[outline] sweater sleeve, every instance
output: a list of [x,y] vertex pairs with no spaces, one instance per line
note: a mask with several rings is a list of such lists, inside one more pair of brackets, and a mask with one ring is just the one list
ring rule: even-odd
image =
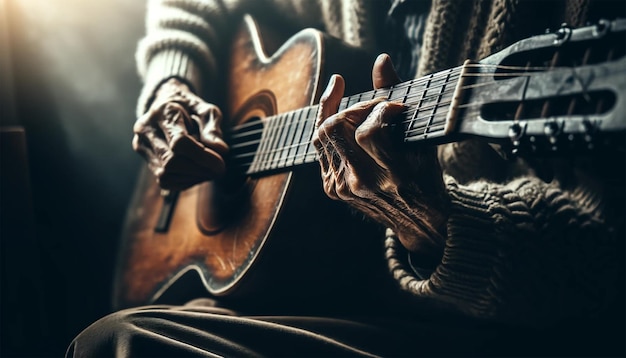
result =
[[242,14],[247,13],[271,20],[275,24],[288,25],[294,30],[306,27],[316,27],[324,30],[329,25],[324,23],[322,13],[331,12],[327,3],[332,4],[336,3],[323,0],[306,2],[283,0],[149,0],[146,21],[146,35],[140,40],[135,54],[138,72],[144,84],[137,105],[137,116],[143,115],[149,105],[155,90],[163,82],[170,78],[175,77],[189,85],[193,91],[202,97],[207,98],[209,83],[213,83],[222,69],[219,61],[228,47],[230,38],[241,22]]
[[613,287],[619,287],[616,241],[610,226],[603,222],[596,206],[583,204],[570,193],[532,177],[523,177],[503,185],[476,182],[465,186],[460,185],[450,177],[445,177],[452,208],[448,223],[448,235],[442,261],[434,271],[425,277],[412,267],[407,251],[402,247],[394,233],[388,230],[385,243],[387,260],[392,274],[402,288],[422,300],[469,316],[518,323],[543,323],[566,317],[588,317],[600,313],[614,296]]
[[229,13],[220,0],[149,0],[146,21],[146,35],[138,44],[136,55],[137,68],[144,85],[139,97],[137,108],[138,117],[144,113],[156,88],[168,78],[175,77],[187,83],[195,93],[202,94],[204,90],[204,81],[214,76],[217,70],[216,54],[222,45],[220,39],[228,31]]

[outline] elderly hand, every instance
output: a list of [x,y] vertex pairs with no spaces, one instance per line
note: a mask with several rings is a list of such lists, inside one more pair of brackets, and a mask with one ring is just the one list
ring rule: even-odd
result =
[[143,156],[162,188],[176,190],[185,189],[200,182],[213,179],[223,174],[225,170],[224,156],[228,151],[228,147],[222,138],[222,134],[220,126],[222,117],[220,110],[214,105],[207,103],[192,93],[188,86],[175,79],[170,79],[160,87],[151,106],[145,114],[136,121],[134,128],[133,149]]
[[[403,150],[392,140],[389,126],[406,109],[404,105],[379,99],[358,103],[341,112],[336,113],[345,88],[343,77],[334,74],[321,99],[313,142],[319,154],[325,193],[331,198],[344,201],[373,219],[393,229],[405,247],[424,259],[424,263],[435,264],[439,261],[445,244],[448,201],[439,164],[437,160],[435,147],[427,147],[414,151]],[[382,54],[377,58],[372,71],[374,89],[391,86],[400,82],[388,55]]]

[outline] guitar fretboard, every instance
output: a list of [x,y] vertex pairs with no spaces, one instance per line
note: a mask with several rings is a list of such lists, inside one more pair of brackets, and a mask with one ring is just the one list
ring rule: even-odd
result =
[[[312,142],[319,105],[313,105],[267,118],[263,122],[259,120],[246,123],[234,129],[229,139],[232,158],[248,175],[289,168],[299,165],[316,162],[318,157]],[[460,66],[386,88],[366,92],[343,98],[339,107],[340,111],[360,102],[382,97],[388,100],[404,104],[407,108],[400,117],[398,124],[403,129],[404,141],[413,141],[433,139],[444,135],[448,114],[455,95],[455,90],[462,74],[463,66]]]

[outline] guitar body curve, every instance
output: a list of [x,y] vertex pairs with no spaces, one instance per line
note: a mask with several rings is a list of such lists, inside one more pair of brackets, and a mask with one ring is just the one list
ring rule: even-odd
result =
[[[374,284],[366,270],[383,273],[381,228],[356,216],[342,203],[332,201],[323,194],[318,165],[313,165],[290,172],[273,174],[252,178],[230,178],[201,184],[180,193],[166,231],[158,232],[154,229],[163,206],[160,188],[152,176],[144,169],[127,216],[114,285],[114,305],[119,308],[160,302],[173,289],[180,291],[181,301],[195,297],[185,297],[185,288],[171,286],[191,273],[209,294],[233,302],[248,302],[253,296],[255,305],[291,304],[303,298],[314,299],[322,306],[340,291],[350,294],[358,286]],[[360,68],[355,74],[368,74],[371,67],[371,58],[356,54],[356,49],[340,49],[342,45],[309,28],[293,36],[271,56],[266,55],[257,25],[247,16],[241,30],[233,43],[227,80],[229,85],[224,108],[226,129],[253,119],[265,119],[273,115],[310,105],[317,101],[330,74],[327,68],[334,66],[336,72],[347,73],[346,68]],[[370,80],[361,76],[349,82],[353,90],[363,89]],[[379,260],[380,265],[370,265],[365,271],[359,263]],[[337,54],[334,58],[325,57],[327,52]],[[195,287],[190,294],[199,292]]]

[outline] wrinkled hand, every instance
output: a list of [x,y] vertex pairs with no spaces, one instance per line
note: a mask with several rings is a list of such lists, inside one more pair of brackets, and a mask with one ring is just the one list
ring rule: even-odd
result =
[[222,116],[220,110],[214,105],[207,103],[193,93],[184,83],[172,79],[160,86],[151,106],[146,113],[137,120],[134,127],[133,149],[143,156],[163,189],[181,190],[204,181],[213,179],[223,174],[225,170],[224,156],[228,151],[228,147],[222,138],[221,125]]
[[[320,162],[325,193],[331,198],[344,201],[379,222],[393,229],[406,248],[428,259],[439,260],[444,245],[447,216],[447,200],[441,171],[434,147],[422,148],[417,151],[401,151],[397,143],[392,142],[390,126],[406,108],[404,105],[379,99],[358,103],[341,112],[336,113],[345,88],[343,77],[334,74],[321,99],[313,142],[320,156]],[[373,88],[387,87],[400,82],[388,55],[383,54],[377,58],[372,71]]]

